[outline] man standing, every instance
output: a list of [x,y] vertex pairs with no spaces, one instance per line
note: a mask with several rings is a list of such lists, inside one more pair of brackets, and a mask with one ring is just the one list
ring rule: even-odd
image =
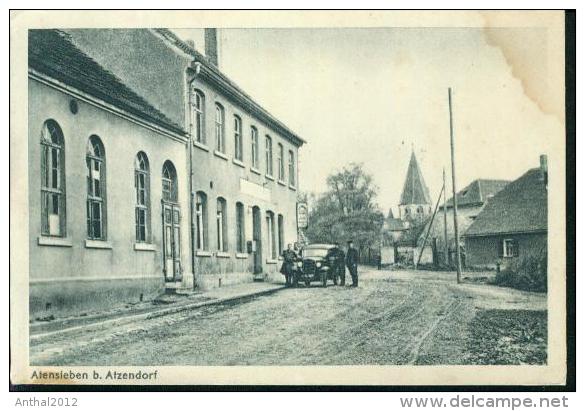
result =
[[357,288],[358,284],[358,254],[357,250],[353,246],[353,242],[351,239],[348,243],[348,249],[346,255],[346,265],[350,272],[352,279],[352,286]]
[[293,283],[294,269],[294,265],[297,259],[297,255],[293,249],[291,244],[289,243],[286,250],[283,253],[283,264],[281,269],[281,273],[285,275],[286,287],[291,286]]

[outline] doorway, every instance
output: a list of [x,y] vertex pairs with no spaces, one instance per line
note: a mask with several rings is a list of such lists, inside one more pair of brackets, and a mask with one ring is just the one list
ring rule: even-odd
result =
[[181,259],[180,220],[181,219],[180,208],[174,204],[163,202],[163,262],[163,269],[166,282],[176,282],[182,279]]

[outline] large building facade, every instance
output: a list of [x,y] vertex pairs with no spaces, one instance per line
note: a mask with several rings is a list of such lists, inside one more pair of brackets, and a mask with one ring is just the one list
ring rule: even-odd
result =
[[269,114],[219,71],[216,60],[205,57],[167,30],[73,30],[62,32],[42,30],[29,32],[29,132],[30,314],[76,311],[151,298],[168,289],[218,286],[272,277],[278,270],[278,258],[286,243],[296,241],[296,200],[298,184],[298,149],[304,141]]

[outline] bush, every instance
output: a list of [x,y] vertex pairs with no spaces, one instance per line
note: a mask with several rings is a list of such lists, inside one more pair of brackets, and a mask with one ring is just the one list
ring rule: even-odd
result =
[[547,292],[547,252],[545,251],[539,255],[531,255],[518,260],[514,260],[511,264],[501,271],[496,274],[495,282],[497,285],[506,286],[523,290],[541,292]]

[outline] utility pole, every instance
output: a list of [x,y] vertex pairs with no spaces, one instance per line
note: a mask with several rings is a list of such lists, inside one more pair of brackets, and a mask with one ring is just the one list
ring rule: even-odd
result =
[[451,89],[449,86],[448,91],[449,112],[450,122],[450,140],[451,158],[452,178],[453,200],[454,231],[455,235],[456,258],[457,278],[457,283],[461,283],[461,263],[460,248],[458,227],[457,212],[456,182],[455,167],[454,139],[453,130],[452,100]]
[[445,169],[443,166],[443,202],[444,224],[444,256],[446,265],[448,265],[449,259],[449,247],[448,240],[447,219],[446,196],[447,189],[446,186],[446,176]]

